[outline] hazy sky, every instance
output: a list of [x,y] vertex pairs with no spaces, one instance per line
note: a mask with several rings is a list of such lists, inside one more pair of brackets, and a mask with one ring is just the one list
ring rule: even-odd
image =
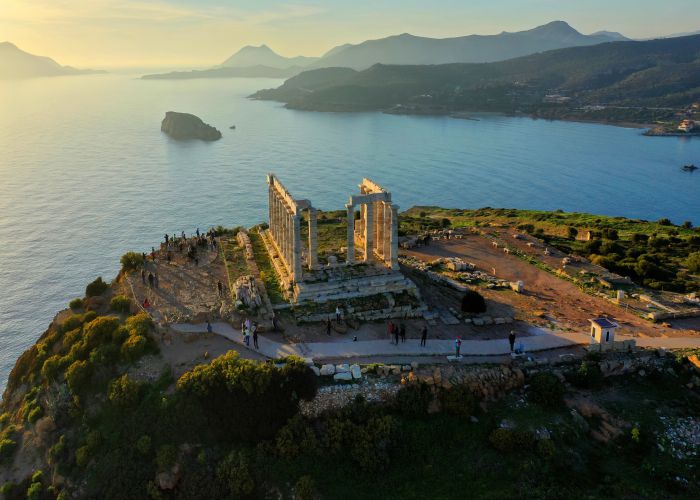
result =
[[421,35],[441,37],[523,30],[554,20],[564,20],[580,31],[588,33],[604,29],[621,32],[627,36],[641,38],[680,32],[700,30],[700,0],[335,0],[227,0],[0,0],[0,41],[7,40],[32,53],[51,56],[63,64],[97,67],[146,66],[169,67],[206,66],[219,63],[243,45],[265,43],[283,55],[320,55],[335,45],[406,32]]

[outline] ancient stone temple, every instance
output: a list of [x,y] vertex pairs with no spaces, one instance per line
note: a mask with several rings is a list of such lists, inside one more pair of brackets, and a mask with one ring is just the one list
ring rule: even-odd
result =
[[[420,301],[416,285],[401,273],[398,262],[398,206],[392,203],[391,193],[369,179],[364,179],[359,186],[359,193],[350,196],[346,205],[347,233],[344,263],[333,258],[322,264],[319,260],[318,250],[317,211],[308,199],[295,199],[274,174],[269,174],[267,178],[269,205],[269,229],[262,235],[287,298],[292,302],[320,302],[337,299],[348,299],[383,294],[408,294]],[[416,308],[405,308],[400,310],[407,315]],[[302,224],[306,224],[308,230],[302,231]],[[359,219],[355,219],[359,208]],[[302,239],[302,232],[306,233],[306,237]]]

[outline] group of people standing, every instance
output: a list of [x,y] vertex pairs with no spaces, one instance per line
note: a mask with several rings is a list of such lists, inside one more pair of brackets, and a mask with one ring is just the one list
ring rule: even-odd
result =
[[246,346],[250,348],[250,340],[252,335],[254,349],[259,349],[258,340],[258,323],[255,321],[251,321],[248,317],[241,323],[241,330]]
[[[387,332],[389,337],[393,344],[398,345],[400,338],[401,343],[406,343],[406,324],[402,321],[397,325],[392,321],[390,320],[387,325]],[[424,325],[421,330],[421,339],[420,344],[423,348],[426,346],[427,338],[428,331],[427,326]]]

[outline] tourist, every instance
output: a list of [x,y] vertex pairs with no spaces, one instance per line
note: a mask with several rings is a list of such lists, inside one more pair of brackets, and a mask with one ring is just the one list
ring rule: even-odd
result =
[[249,347],[250,347],[250,331],[251,330],[247,329],[246,330],[244,333],[244,341],[246,346]]
[[142,268],[141,272],[142,282],[144,285],[146,282],[146,278],[145,269]]
[[207,333],[212,333],[213,331],[212,326],[209,320],[206,321],[207,326],[206,329],[207,329]]
[[148,277],[148,282],[150,287],[153,288],[154,284],[154,278],[153,274],[149,272]]
[[172,258],[172,252],[169,250],[168,249],[167,256],[167,262],[170,263]]
[[342,316],[342,312],[340,307],[339,304],[336,308],[335,313],[336,317],[336,321],[339,325],[341,322]]
[[255,349],[259,349],[258,340],[258,323],[254,322],[252,327],[253,339],[254,347]]
[[241,324],[241,334],[245,336],[246,327],[246,323],[244,319]]
[[217,282],[218,294],[221,299],[223,296],[223,285],[221,281],[219,281]]
[[387,325],[387,332],[390,339],[391,342],[394,328],[393,322],[390,320]]
[[404,343],[405,343],[406,339],[406,327],[404,323],[402,322],[401,321],[399,328],[399,334],[401,338],[401,342]]
[[144,252],[142,252],[142,258],[144,266],[146,265],[147,257],[146,253]]
[[509,342],[510,346],[510,351],[513,352],[516,338],[515,331],[511,331],[508,337]]
[[332,329],[331,322],[330,318],[331,317],[327,318],[326,327],[326,334],[329,336],[331,336],[331,327]]
[[457,337],[455,341],[456,357],[456,358],[460,358],[460,350],[462,342],[460,337]]
[[421,341],[420,345],[423,347],[427,346],[426,345],[427,335],[427,327],[424,325],[421,331]]
[[145,298],[143,304],[143,308],[145,309],[149,309],[151,306],[149,301],[148,298]]
[[245,327],[246,331],[249,331],[251,328],[251,324],[252,326],[251,320],[248,318],[246,318],[244,322]]
[[184,231],[182,231],[181,234],[181,238],[184,240],[186,240],[186,236]]
[[165,244],[167,245],[169,242],[169,235],[166,233],[164,236]]
[[200,236],[200,232],[199,228],[196,228],[196,235],[198,239]]
[[399,329],[397,325],[392,323],[392,328],[394,337],[394,341],[397,346],[398,346],[399,342]]

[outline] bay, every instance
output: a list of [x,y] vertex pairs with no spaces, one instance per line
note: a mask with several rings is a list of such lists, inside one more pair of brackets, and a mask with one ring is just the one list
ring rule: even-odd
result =
[[[110,280],[118,271],[120,255],[129,250],[150,250],[166,233],[192,232],[198,227],[249,225],[266,220],[266,172],[275,171],[296,197],[309,198],[320,209],[340,209],[365,175],[386,186],[402,209],[418,204],[470,208],[487,206],[576,211],[649,219],[667,217],[677,224],[689,220],[700,223],[700,175],[681,172],[681,164],[700,163],[700,139],[643,137],[640,130],[590,124],[483,115],[476,120],[385,115],[380,113],[317,113],[285,110],[279,103],[250,101],[245,97],[258,89],[278,86],[280,81],[260,79],[142,81],[131,75],[96,75],[0,82],[0,384],[3,388],[14,360],[42,334],[57,311],[65,307],[71,298],[82,296],[85,285],[99,275]],[[173,141],[160,132],[160,121],[168,110],[194,113],[221,130],[224,138],[214,143]]]

